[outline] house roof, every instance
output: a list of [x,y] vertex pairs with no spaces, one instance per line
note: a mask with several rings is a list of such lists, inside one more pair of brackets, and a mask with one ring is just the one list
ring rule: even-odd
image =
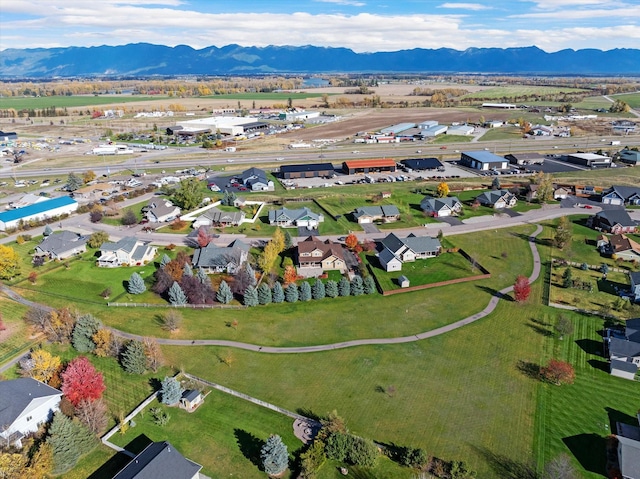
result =
[[634,285],[640,285],[640,272],[633,272],[629,274],[631,282]]
[[200,396],[201,392],[199,390],[195,389],[188,389],[190,390],[185,390],[182,394],[182,399],[184,399],[190,402],[196,399]]
[[441,247],[440,241],[436,238],[428,236],[416,236],[413,234],[411,234],[403,240],[406,245],[413,251],[418,254],[439,251]]
[[615,359],[611,359],[611,370],[616,370],[625,372],[630,373],[637,373],[638,367],[635,363],[627,361]]
[[61,196],[20,208],[0,212],[0,222],[6,222],[18,220],[22,218],[46,212],[60,207],[77,204],[75,200],[68,196]]
[[124,237],[116,242],[106,242],[101,245],[100,250],[102,252],[113,252],[121,250],[129,254],[131,254],[137,246],[138,242],[137,238],[133,237]]
[[609,239],[609,243],[610,243],[614,253],[632,250],[637,251],[640,255],[640,244],[634,241],[623,234],[614,234]]
[[62,392],[46,384],[31,378],[19,378],[14,380],[0,381],[0,425],[9,425],[13,423],[34,399],[53,396],[61,396]]
[[615,192],[619,196],[625,200],[627,200],[632,197],[640,197],[640,187],[623,186],[619,185],[614,185],[604,192],[603,196],[609,195],[610,193]]
[[498,202],[502,198],[508,202],[513,195],[509,191],[505,190],[494,190],[481,193],[475,198],[482,204],[493,205]]
[[381,206],[366,206],[357,208],[354,213],[354,218],[359,218],[363,216],[374,216],[389,217],[401,215],[398,209],[395,205],[383,205]]
[[319,220],[320,216],[312,211],[306,207],[299,209],[288,209],[283,207],[278,209],[269,211],[268,216],[270,222],[275,221],[281,221],[286,220],[295,221],[302,218],[308,216],[313,219]]
[[268,182],[267,177],[265,171],[254,167],[252,167],[242,173],[242,180],[244,184],[248,183],[252,184],[257,182],[261,182],[267,184]]
[[202,216],[209,219],[214,223],[231,223],[235,224],[241,222],[245,215],[242,211],[229,212],[227,211],[222,211],[214,207],[205,212]]
[[620,462],[620,471],[624,477],[635,478],[640,478],[640,442],[623,436],[616,436],[619,442]]
[[609,350],[611,354],[621,357],[640,357],[640,343],[638,342],[613,337],[609,339]]
[[436,169],[441,167],[444,165],[436,158],[416,158],[414,159],[409,159],[401,160],[401,163],[407,167],[416,170],[421,170]]
[[201,470],[202,466],[184,457],[167,441],[155,442],[150,444],[119,472],[112,479],[191,479]]
[[[633,318],[635,319],[630,319],[626,321],[625,326],[625,335],[628,340],[633,341],[640,343],[640,318]],[[640,274],[639,272],[635,274]]]
[[308,236],[305,240],[298,242],[297,246],[299,255],[302,253],[309,253],[317,249],[323,252],[322,260],[332,255],[338,258],[344,260],[343,248],[341,244],[333,242],[329,239],[322,241],[312,236]]
[[345,161],[344,164],[349,169],[368,168],[391,167],[396,167],[396,161],[390,158],[381,158],[379,159],[373,159],[353,160]]
[[212,242],[206,246],[201,248],[197,248],[194,252],[193,259],[193,263],[194,267],[225,267],[230,263],[234,263],[239,266],[242,262],[244,254],[248,251],[249,247],[238,239],[225,247],[216,245]]
[[381,244],[387,249],[394,253],[398,251],[405,246],[403,241],[394,233],[391,233],[381,240]]
[[284,165],[280,167],[280,172],[283,173],[314,172],[317,171],[334,171],[334,166],[330,163],[308,163],[310,164],[288,165]]
[[483,150],[479,150],[475,151],[465,151],[461,153],[481,163],[507,162],[508,161],[504,158],[494,154],[488,151]]
[[383,264],[388,264],[393,261],[400,262],[400,260],[388,249],[387,248],[383,248],[378,255],[379,261]]
[[595,214],[600,220],[604,220],[611,226],[618,224],[622,226],[635,226],[636,224],[630,217],[628,213],[623,209],[605,209]]
[[175,213],[176,211],[180,212],[180,208],[174,205],[169,203],[161,202],[161,203],[149,209],[148,212],[153,214],[157,218],[170,214]]
[[425,209],[429,209],[433,211],[439,211],[445,207],[445,206],[453,210],[455,206],[461,207],[462,205],[457,197],[451,197],[435,198],[427,196],[421,202],[421,208]]
[[52,232],[49,236],[45,237],[37,247],[44,252],[58,255],[74,248],[84,245],[89,240],[88,236],[83,236],[77,233],[66,231]]

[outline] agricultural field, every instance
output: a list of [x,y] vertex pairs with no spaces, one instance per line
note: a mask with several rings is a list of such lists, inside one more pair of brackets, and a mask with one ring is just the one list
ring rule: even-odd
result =
[[631,108],[636,109],[640,109],[640,93],[632,93],[628,94],[620,94],[610,96],[615,100],[621,100],[628,104]]
[[[320,98],[324,93],[300,92],[266,92],[262,93],[237,93],[214,95],[201,97],[206,99],[225,100],[242,100],[279,101],[286,103],[288,99],[297,100],[303,100],[311,98]],[[327,93],[328,96],[336,95],[336,93]]]
[[570,94],[583,92],[588,90],[568,87],[556,87],[534,86],[528,86],[523,85],[519,86],[505,86],[493,88],[471,93],[464,96],[461,98],[475,98],[493,100],[501,100],[505,98],[530,96],[533,99],[527,101],[527,103],[535,102],[533,98],[548,95],[554,95],[564,93]]
[[56,96],[34,97],[4,97],[0,98],[0,109],[13,109],[17,110],[28,109],[43,109],[55,107],[61,109],[68,108],[88,107],[110,105],[117,105],[134,102],[138,102],[166,100],[170,97],[143,96],[125,95],[104,96],[102,95],[78,95],[76,96]]

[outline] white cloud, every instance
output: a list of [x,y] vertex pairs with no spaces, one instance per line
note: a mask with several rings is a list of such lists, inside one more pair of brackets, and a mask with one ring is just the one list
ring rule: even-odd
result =
[[551,19],[559,19],[563,21],[572,20],[595,19],[599,19],[607,17],[625,19],[627,20],[633,18],[637,19],[640,18],[640,6],[631,6],[617,9],[613,8],[605,9],[571,9],[560,11],[551,11],[532,13],[510,15],[509,18]]
[[445,3],[438,6],[438,8],[454,9],[458,9],[471,10],[473,11],[488,10],[492,8],[488,6],[476,3]]
[[358,1],[348,0],[314,0],[315,2],[324,3],[339,4],[337,5],[349,6],[362,7],[366,5],[366,3]]

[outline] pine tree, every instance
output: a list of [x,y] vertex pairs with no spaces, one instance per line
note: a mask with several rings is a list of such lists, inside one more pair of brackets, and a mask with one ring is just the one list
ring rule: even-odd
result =
[[316,280],[312,288],[312,296],[314,300],[317,300],[324,299],[326,294],[325,287],[324,283],[319,279],[316,279]]
[[565,271],[562,277],[563,279],[563,287],[565,288],[569,288],[573,286],[572,270],[569,266]]
[[293,244],[292,238],[291,235],[288,230],[285,230],[284,233],[284,246],[285,250],[292,248]]
[[310,285],[307,281],[305,281],[300,284],[299,293],[299,300],[302,301],[310,301],[312,298],[311,286]]
[[349,296],[350,294],[350,284],[348,280],[344,277],[342,277],[338,284],[338,293],[340,297]]
[[161,259],[160,263],[160,267],[163,267],[171,261],[171,258],[166,254],[164,254]]
[[376,291],[375,281],[372,276],[368,276],[364,278],[364,293],[368,295],[371,294],[375,293]]
[[286,446],[278,435],[271,435],[261,449],[261,457],[264,470],[268,475],[274,476],[279,475],[287,469],[288,465],[288,451]]
[[350,286],[351,294],[351,295],[356,296],[362,295],[364,292],[364,286],[363,281],[361,277],[356,275],[351,282]]
[[43,232],[43,236],[48,237],[46,236],[50,236],[53,232],[50,226],[47,224]]
[[272,290],[272,299],[273,303],[281,303],[283,302],[285,298],[284,293],[282,286],[279,282],[276,282]]
[[146,290],[146,286],[142,277],[135,271],[130,277],[127,286],[127,291],[131,294],[143,294]]
[[197,278],[200,282],[202,284],[210,287],[211,285],[211,281],[209,277],[206,273],[203,268],[198,268],[197,271],[196,276]]
[[233,295],[230,288],[224,279],[220,284],[216,296],[217,301],[223,304],[228,304],[233,300]]
[[326,296],[332,298],[334,298],[338,296],[338,285],[336,281],[332,280],[328,280],[325,285]]
[[189,263],[185,263],[183,269],[183,276],[192,277],[193,275],[193,270]]
[[161,401],[163,404],[172,405],[176,404],[181,398],[183,391],[184,391],[180,384],[180,382],[174,377],[165,376],[164,380],[161,381]]
[[178,283],[174,281],[168,292],[169,302],[173,305],[183,305],[187,303],[187,298],[182,289]]
[[71,342],[74,348],[79,352],[84,353],[93,352],[95,348],[95,344],[92,338],[102,326],[102,323],[96,318],[90,314],[82,316],[76,320],[73,330]]
[[124,349],[121,359],[121,363],[126,372],[133,374],[143,374],[146,370],[147,358],[146,358],[144,346],[142,342],[136,340],[132,340],[127,343]]
[[54,414],[51,426],[48,432],[47,443],[51,445],[53,452],[54,467],[53,474],[59,474],[72,468],[76,463],[79,457],[93,449],[96,443],[96,439],[86,427],[77,420],[73,420],[59,411]]
[[243,304],[248,307],[253,307],[258,305],[258,293],[255,286],[248,286],[244,293],[243,300]]
[[287,286],[287,287],[285,291],[285,297],[286,301],[290,303],[294,303],[298,301],[299,297],[298,288],[296,284],[292,283]]
[[268,304],[272,302],[272,293],[270,289],[267,284],[263,283],[258,287],[257,293],[258,291],[258,301],[260,305],[264,305]]

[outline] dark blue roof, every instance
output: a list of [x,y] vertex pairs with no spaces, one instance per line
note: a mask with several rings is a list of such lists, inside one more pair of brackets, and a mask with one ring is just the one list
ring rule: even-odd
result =
[[441,167],[444,165],[436,158],[415,158],[413,159],[409,159],[401,160],[401,163],[408,167],[416,170],[425,169],[436,169]]
[[301,172],[320,171],[329,171],[334,169],[333,164],[329,163],[310,163],[308,164],[284,165],[279,168],[282,173],[288,172],[289,173]]
[[44,201],[24,207],[6,211],[0,213],[0,222],[7,222],[16,220],[64,206],[78,203],[69,196],[63,196]]

